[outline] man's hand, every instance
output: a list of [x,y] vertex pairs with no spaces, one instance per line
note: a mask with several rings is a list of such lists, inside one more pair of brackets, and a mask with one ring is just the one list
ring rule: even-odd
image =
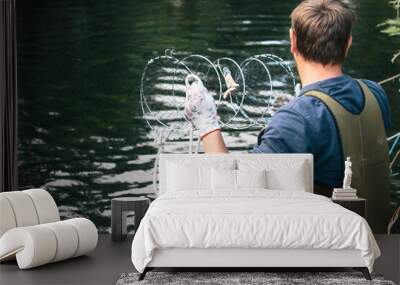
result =
[[186,116],[193,125],[195,129],[199,131],[200,138],[202,139],[209,134],[213,132],[221,129],[218,121],[218,117],[214,100],[212,96],[204,86],[200,78],[193,74],[189,74],[185,79],[186,89],[185,112]]

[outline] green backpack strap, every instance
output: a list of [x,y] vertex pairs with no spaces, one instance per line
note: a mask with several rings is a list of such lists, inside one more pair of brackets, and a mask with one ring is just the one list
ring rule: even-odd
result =
[[310,91],[303,95],[317,98],[326,105],[334,117],[340,138],[342,150],[342,160],[349,156],[351,157],[353,174],[352,179],[352,186],[358,190],[358,195],[367,199],[367,219],[371,226],[375,232],[384,232],[387,220],[390,212],[389,205],[389,162],[388,147],[381,109],[375,97],[366,85],[361,80],[357,80],[363,92],[365,100],[364,108],[360,114],[353,114],[347,111],[341,104],[325,93],[318,91]]

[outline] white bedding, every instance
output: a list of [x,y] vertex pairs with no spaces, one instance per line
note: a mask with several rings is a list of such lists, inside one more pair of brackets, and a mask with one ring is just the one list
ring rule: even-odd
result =
[[154,249],[177,248],[250,248],[329,249],[359,249],[367,267],[372,271],[374,261],[381,253],[366,221],[358,215],[332,202],[328,198],[306,192],[269,190],[243,190],[227,193],[221,193],[218,197],[195,191],[190,191],[165,193],[154,201],[142,221],[134,238],[132,246],[132,262],[138,271],[142,272],[148,263],[152,260]]

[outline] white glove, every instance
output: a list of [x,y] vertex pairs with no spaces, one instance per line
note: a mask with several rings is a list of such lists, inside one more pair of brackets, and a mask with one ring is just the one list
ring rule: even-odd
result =
[[222,129],[221,128],[218,122],[218,117],[214,100],[212,96],[204,86],[200,78],[194,74],[190,74],[185,78],[186,90],[185,113],[189,121],[192,123],[193,127],[199,131],[199,135],[201,139],[211,132]]

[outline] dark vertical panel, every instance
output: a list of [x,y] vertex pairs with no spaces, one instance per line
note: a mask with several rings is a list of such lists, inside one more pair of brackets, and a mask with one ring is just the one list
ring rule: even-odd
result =
[[16,23],[15,0],[0,0],[0,130],[1,134],[0,143],[0,191],[12,191],[18,189],[17,160],[17,96],[16,73]]

